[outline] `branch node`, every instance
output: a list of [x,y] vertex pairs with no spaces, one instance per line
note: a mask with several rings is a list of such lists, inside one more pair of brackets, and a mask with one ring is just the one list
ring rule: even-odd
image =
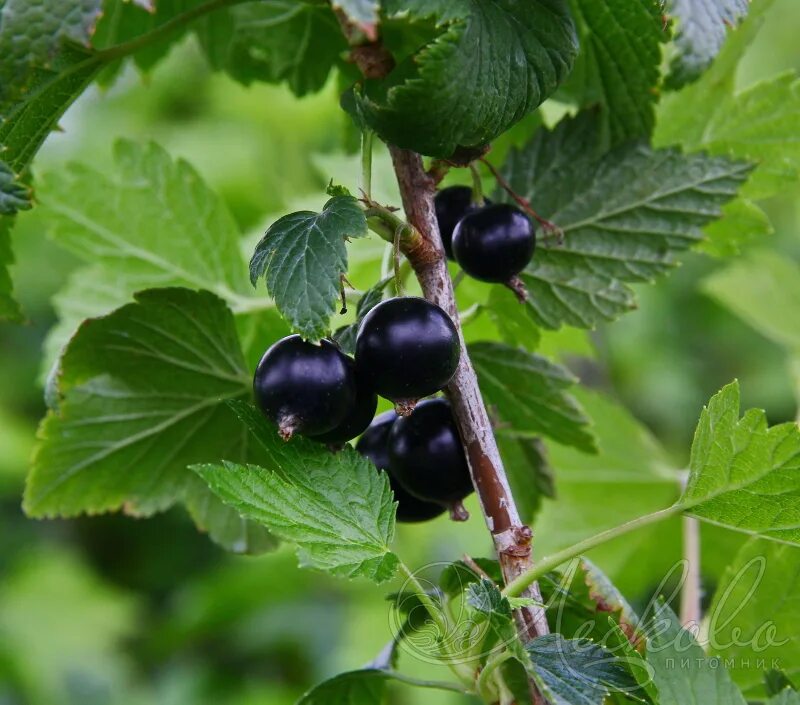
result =
[[516,275],[503,284],[513,292],[520,303],[523,304],[528,300],[528,290],[524,283],[519,276]]

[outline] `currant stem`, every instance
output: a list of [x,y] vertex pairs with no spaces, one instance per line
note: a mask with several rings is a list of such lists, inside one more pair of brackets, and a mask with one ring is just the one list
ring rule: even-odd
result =
[[475,164],[471,163],[469,168],[472,176],[472,203],[480,207],[485,206],[485,198],[484,198],[482,182],[480,174]]
[[360,187],[367,200],[371,200],[372,182],[372,166],[373,144],[373,138],[374,132],[366,127],[361,134],[361,182]]

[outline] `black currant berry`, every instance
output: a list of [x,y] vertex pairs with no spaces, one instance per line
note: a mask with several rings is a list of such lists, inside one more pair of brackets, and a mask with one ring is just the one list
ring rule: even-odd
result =
[[420,297],[398,297],[381,302],[364,317],[357,334],[355,358],[359,373],[376,393],[401,405],[413,406],[415,400],[430,395],[443,388],[452,378],[459,362],[460,350],[458,335],[454,324],[445,311],[438,306]]
[[389,471],[407,491],[420,499],[449,507],[453,519],[464,519],[468,516],[461,502],[473,489],[467,462],[448,401],[444,397],[421,401],[409,416],[398,419],[392,428],[389,437]]
[[[439,229],[444,249],[448,258],[453,260],[452,242],[453,232],[457,224],[464,216],[480,207],[479,205],[473,202],[473,193],[471,188],[466,186],[451,186],[437,192],[434,199],[435,210]],[[486,204],[491,203],[487,199]]]
[[329,432],[341,423],[352,408],[356,398],[356,380],[352,361],[331,342],[325,339],[318,345],[306,342],[298,335],[291,335],[278,341],[267,350],[257,367],[254,378],[254,397],[263,413],[278,426],[280,435],[287,441],[295,432],[309,436]]
[[348,357],[348,361],[353,368],[356,376],[356,394],[355,401],[342,422],[330,431],[322,434],[312,436],[313,440],[333,446],[341,445],[363,433],[370,425],[374,417],[378,401],[377,396],[367,384],[363,383],[355,368],[353,361]]
[[480,281],[503,283],[508,282],[525,268],[532,258],[535,246],[535,230],[529,218],[519,209],[507,204],[494,204],[468,214],[457,225],[453,234],[452,246],[455,259],[467,274]]
[[396,517],[399,522],[412,523],[430,520],[442,514],[446,510],[441,505],[420,500],[409,493],[401,486],[389,472],[388,437],[393,425],[399,417],[394,411],[388,411],[376,417],[357,443],[356,448],[360,453],[370,459],[379,470],[386,471],[395,500],[398,504]]

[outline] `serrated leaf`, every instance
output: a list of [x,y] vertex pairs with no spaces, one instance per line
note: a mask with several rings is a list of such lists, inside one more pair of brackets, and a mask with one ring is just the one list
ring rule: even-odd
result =
[[10,240],[10,233],[13,220],[5,216],[0,216],[0,321],[19,322],[23,319],[19,305],[13,297],[13,290],[11,278],[8,268],[14,262]]
[[800,628],[800,604],[796,598],[800,587],[800,548],[754,538],[747,542],[721,577],[709,609],[708,635],[711,652],[722,660],[736,663],[730,675],[749,699],[760,700],[766,694],[763,683],[764,664],[778,664],[785,669],[784,677],[795,678],[800,674],[800,644],[797,639]]
[[721,663],[712,664],[692,634],[682,629],[678,619],[668,606],[658,602],[649,631],[651,636],[648,640],[647,659],[654,670],[654,681],[659,693],[659,705],[685,705],[689,703],[702,703],[706,705],[746,705],[745,700]]
[[767,705],[800,705],[800,693],[789,688],[774,696],[767,701]]
[[571,0],[571,5],[579,31],[581,50],[574,70],[560,91],[582,106],[597,104],[602,106],[601,118],[604,141],[612,146],[629,139],[650,136],[655,122],[655,104],[660,73],[661,45],[668,37],[663,24],[661,3],[657,0],[643,0],[637,3],[626,0]]
[[[319,90],[325,85],[332,67],[338,64],[341,55],[348,47],[335,16],[327,3],[314,4],[287,0],[264,0],[231,8],[206,19],[200,34],[202,43],[215,68],[226,70],[233,78],[247,85],[255,81],[263,81],[271,83],[285,82],[298,97]],[[220,22],[225,23],[227,31],[209,35]]]
[[41,0],[34,2],[27,0],[6,0],[0,9],[0,56],[4,57],[0,69],[0,115],[5,115],[7,106],[30,88],[34,68],[49,68],[63,42],[69,41],[88,46],[96,22],[102,11],[102,0]]
[[789,543],[800,543],[800,428],[797,423],[791,422],[769,427],[764,410],[751,409],[740,418],[740,395],[738,382],[734,382],[724,388],[712,398],[702,412],[692,444],[689,481],[678,505],[691,515],[741,531]]
[[[558,329],[562,324],[590,328],[603,321],[613,319],[636,306],[633,293],[626,283],[650,281],[676,265],[676,255],[703,239],[702,227],[720,216],[722,207],[733,198],[751,169],[750,164],[701,154],[685,155],[674,149],[654,150],[643,144],[624,145],[596,159],[590,152],[565,163],[548,143],[563,144],[573,130],[591,140],[592,131],[586,127],[587,118],[569,120],[555,131],[539,130],[527,146],[511,153],[502,171],[515,191],[530,200],[540,215],[557,224],[564,231],[564,243],[560,245],[551,238],[542,240],[531,263],[521,276],[529,291],[527,303],[540,326]],[[508,198],[499,192],[497,199]]]
[[675,40],[676,53],[670,65],[670,73],[666,80],[667,87],[675,89],[698,78],[714,59],[725,41],[729,27],[735,27],[747,14],[749,7],[749,0],[667,0],[667,11],[669,16],[677,20],[677,30]]
[[284,444],[275,429],[252,407],[241,403],[233,406],[264,451],[263,467],[230,463],[197,466],[193,468],[222,500],[241,514],[264,525],[275,535],[298,545],[301,564],[348,577],[365,577],[377,582],[388,580],[394,573],[399,560],[388,548],[394,536],[395,507],[388,479],[384,473],[377,473],[373,465],[349,446],[334,454],[319,444],[299,438]]
[[0,161],[0,216],[11,216],[22,210],[26,210],[31,208],[31,195],[30,188],[19,182],[17,177],[8,165],[4,162]]
[[[59,407],[49,412],[39,429],[39,440],[25,490],[24,509],[34,517],[71,516],[119,510],[148,515],[184,501],[215,538],[231,537],[230,524],[238,516],[210,507],[210,493],[201,491],[187,465],[215,458],[261,459],[247,444],[247,431],[226,405],[224,400],[249,396],[251,381],[240,350],[233,318],[223,301],[209,293],[175,288],[138,293],[135,301],[104,317],[87,321],[66,348],[58,376]],[[238,548],[242,538],[233,539]]]
[[497,585],[485,578],[481,578],[477,581],[469,583],[466,589],[466,602],[485,619],[488,631],[483,640],[483,654],[487,657],[492,649],[505,649],[511,652],[517,659],[525,661],[526,657],[525,649],[519,637],[512,613],[512,609],[509,601],[501,592]]
[[728,257],[740,254],[744,248],[775,232],[765,211],[747,198],[739,197],[727,204],[723,209],[723,217],[709,224],[704,230],[707,239],[699,245],[699,250],[716,257]]
[[800,265],[786,256],[770,250],[752,250],[744,257],[717,271],[704,280],[703,289],[715,299],[769,339],[800,354]]
[[303,695],[296,705],[381,705],[384,701],[387,680],[391,680],[391,675],[380,669],[364,669],[340,674],[318,685]]
[[28,167],[49,133],[56,128],[58,121],[67,109],[86,88],[102,67],[102,62],[96,54],[80,47],[70,45],[63,48],[48,66],[32,69],[26,91],[12,102],[0,104],[0,148],[3,160],[17,173],[23,173]]
[[575,28],[565,0],[532,0],[523,7],[512,0],[465,0],[428,2],[421,0],[390,0],[381,4],[388,17],[401,15],[411,20],[434,20],[437,33],[436,37],[403,61],[383,80],[368,80],[354,91],[357,116],[375,130],[385,141],[432,156],[450,157],[458,147],[474,148],[489,142],[533,110],[551,94],[570,71],[577,51]]
[[270,294],[274,298],[278,309],[294,330],[308,339],[317,340],[328,333],[330,318],[336,310],[341,284],[341,277],[347,270],[346,238],[362,237],[368,233],[365,214],[355,198],[348,196],[335,196],[328,201],[321,212],[301,211],[279,218],[267,231],[264,237],[257,245],[250,263],[250,280],[255,285],[260,277],[264,277]]
[[638,691],[638,686],[621,662],[599,645],[584,639],[565,639],[561,634],[552,634],[532,640],[526,647],[530,660],[525,666],[540,691],[552,705],[602,705],[611,691],[630,692]]
[[477,372],[482,392],[488,405],[494,411],[501,432],[527,436],[544,435],[565,445],[571,445],[588,452],[597,452],[593,437],[588,428],[589,420],[576,400],[566,392],[578,381],[569,371],[541,356],[499,343],[478,343],[469,344],[469,354]]

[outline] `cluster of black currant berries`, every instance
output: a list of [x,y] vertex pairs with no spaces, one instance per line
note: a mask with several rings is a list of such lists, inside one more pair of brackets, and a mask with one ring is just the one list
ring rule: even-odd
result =
[[472,189],[464,186],[452,186],[439,191],[435,198],[435,209],[443,245],[448,258],[457,262],[465,273],[478,280],[497,283],[512,284],[519,273],[524,270],[532,258],[535,247],[535,230],[530,220],[520,209],[508,204],[495,204],[486,199],[483,204],[474,204]]
[[[467,518],[461,502],[473,489],[465,456],[447,399],[439,398],[420,400],[441,390],[454,376],[460,357],[459,336],[450,317],[438,306],[419,297],[397,297],[381,302],[365,316],[358,329],[354,360],[341,351],[335,343],[325,339],[318,345],[304,341],[299,335],[287,336],[270,347],[258,365],[254,379],[254,396],[263,414],[277,425],[279,434],[287,441],[296,433],[336,448],[362,434],[356,448],[380,469],[388,472],[398,506],[397,519],[411,523],[431,519],[449,509],[454,519]],[[374,418],[378,395],[393,401],[403,417],[392,411]]]

